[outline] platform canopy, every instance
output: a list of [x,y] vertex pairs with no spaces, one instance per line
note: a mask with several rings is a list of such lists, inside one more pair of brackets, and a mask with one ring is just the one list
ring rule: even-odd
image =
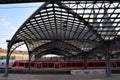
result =
[[54,1],[47,1],[34,12],[24,23],[17,31],[9,42],[8,47],[10,49],[14,49],[18,46],[22,44],[26,45],[30,54],[50,53],[52,52],[60,54],[66,53],[67,56],[67,54],[74,55],[83,54],[83,52],[90,52],[88,51],[96,52],[100,52],[99,48],[102,46],[106,45],[106,42],[110,42],[110,44],[109,48],[114,51],[115,50],[119,50],[120,44],[119,40],[120,36],[120,1]]

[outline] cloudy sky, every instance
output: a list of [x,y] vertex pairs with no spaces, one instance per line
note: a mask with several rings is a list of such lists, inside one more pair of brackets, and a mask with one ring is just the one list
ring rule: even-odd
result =
[[[36,8],[37,9],[44,3],[22,3],[18,4],[0,4],[0,48],[6,49],[7,47],[7,45],[6,40],[10,40],[15,33],[18,29],[25,21],[29,16],[30,18],[30,14],[31,16],[35,10],[36,12]],[[24,50],[26,49],[24,47],[20,47],[19,49]]]

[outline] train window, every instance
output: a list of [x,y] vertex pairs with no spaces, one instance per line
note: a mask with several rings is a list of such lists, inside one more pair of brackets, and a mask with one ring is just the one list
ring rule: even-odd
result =
[[34,63],[31,63],[31,66],[34,67]]
[[63,63],[63,66],[66,66],[66,63]]
[[77,65],[82,67],[83,65],[83,63],[77,63],[79,64]]
[[94,65],[94,63],[89,63],[88,65],[91,67],[95,66]]
[[37,65],[37,68],[41,68],[41,64],[39,62]]
[[30,65],[27,63],[25,63],[25,67],[28,67]]
[[116,67],[116,63],[114,61],[112,64],[112,67]]
[[67,63],[67,66],[71,66],[71,63]]
[[76,67],[81,66],[81,63],[76,63]]
[[79,63],[75,63],[76,66],[80,66],[80,64]]
[[24,66],[24,63],[19,63],[19,66]]
[[72,66],[76,66],[76,64],[74,63],[72,63]]
[[81,63],[72,63],[72,66],[78,67],[79,66],[83,66],[83,64]]
[[50,67],[54,67],[54,64],[53,63],[49,63],[48,67],[49,66]]
[[100,63],[95,63],[95,66],[99,67],[100,65]]
[[117,62],[117,66],[120,67],[120,62]]
[[42,66],[43,67],[47,67],[47,63],[43,63]]
[[105,62],[101,62],[101,66],[104,67],[105,65],[106,67]]

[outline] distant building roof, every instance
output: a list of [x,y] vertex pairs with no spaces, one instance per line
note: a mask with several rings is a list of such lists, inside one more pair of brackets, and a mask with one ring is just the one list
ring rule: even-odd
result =
[[[12,53],[15,54],[13,53],[18,54],[24,54],[28,55],[28,53],[29,52],[25,51],[16,50]],[[0,54],[3,53],[7,53],[7,50],[5,49],[1,49],[0,47]]]

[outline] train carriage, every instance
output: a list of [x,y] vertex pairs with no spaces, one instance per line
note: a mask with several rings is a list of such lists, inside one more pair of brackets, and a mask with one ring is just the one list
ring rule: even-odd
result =
[[[90,69],[102,69],[106,68],[106,61],[104,60],[86,60],[88,61],[80,60],[68,60],[60,61],[62,60],[58,61],[54,61],[46,60],[41,60],[31,61],[30,64],[29,63],[29,61],[27,60],[18,60],[20,61],[15,61],[11,67],[14,68],[29,68],[29,65],[30,65],[30,68],[41,69],[87,69],[85,68]],[[120,60],[112,60],[111,59],[110,64],[113,70],[114,69],[120,69]]]

